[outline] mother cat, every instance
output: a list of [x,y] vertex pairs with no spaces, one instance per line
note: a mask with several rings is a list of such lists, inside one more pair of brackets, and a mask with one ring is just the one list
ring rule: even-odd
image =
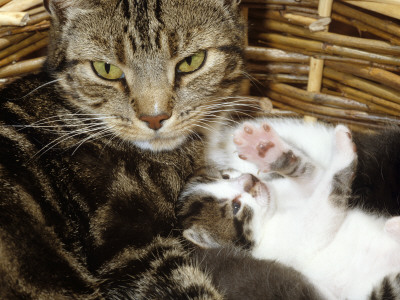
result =
[[45,71],[35,76],[29,76],[13,83],[1,92],[0,101],[0,299],[97,299],[101,298],[162,299],[221,299],[220,295],[203,273],[189,262],[188,253],[174,235],[176,198],[183,184],[195,168],[202,165],[202,131],[218,121],[221,113],[239,108],[244,105],[230,96],[236,92],[242,75],[243,29],[236,0],[134,0],[46,0],[45,4],[52,16],[51,41]]
[[199,1],[165,0],[134,1],[124,0],[48,0],[44,2],[52,17],[51,40],[45,72],[15,82],[2,91],[0,106],[0,299],[31,298],[51,299],[82,298],[180,299],[184,298],[220,299],[219,295],[204,274],[186,262],[188,254],[171,232],[176,222],[174,211],[176,198],[184,181],[202,161],[201,128],[206,127],[224,111],[233,109],[236,102],[228,97],[236,91],[242,75],[243,28],[236,1],[210,0]]

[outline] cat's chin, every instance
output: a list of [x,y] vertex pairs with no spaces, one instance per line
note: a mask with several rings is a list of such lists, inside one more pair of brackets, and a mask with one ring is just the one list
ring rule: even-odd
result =
[[157,138],[146,141],[134,141],[133,144],[139,148],[145,150],[157,152],[164,151],[168,151],[173,150],[177,148],[182,144],[183,144],[187,137],[183,136],[176,136],[178,137],[164,138]]

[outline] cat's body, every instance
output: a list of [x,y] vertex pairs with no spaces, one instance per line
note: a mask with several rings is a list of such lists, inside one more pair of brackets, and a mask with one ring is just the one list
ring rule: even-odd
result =
[[258,259],[254,259],[250,254],[232,247],[220,247],[222,248],[202,249],[197,249],[194,253],[193,258],[203,271],[209,273],[212,279],[219,291],[223,292],[227,299],[234,300],[241,300],[245,299],[254,300],[320,300],[324,298],[312,284],[299,272],[276,261]]
[[[48,86],[41,89],[39,99],[26,98],[13,101],[1,102],[3,124],[20,124],[16,127],[10,126],[1,126],[1,210],[0,214],[1,228],[1,265],[0,294],[2,299],[11,299],[15,297],[50,298],[66,297],[83,298],[97,298],[107,295],[108,290],[123,294],[123,290],[134,291],[138,289],[134,282],[151,278],[151,273],[157,271],[143,264],[141,260],[158,261],[157,253],[175,251],[171,258],[179,263],[187,258],[186,250],[173,239],[167,239],[176,222],[174,214],[175,200],[186,177],[190,175],[193,165],[201,161],[201,152],[192,151],[193,145],[200,146],[202,142],[191,140],[176,152],[152,153],[121,143],[110,143],[110,136],[79,144],[90,135],[85,132],[88,125],[83,125],[91,116],[81,114],[64,105],[62,98],[54,92],[53,87]],[[10,86],[10,90],[26,93],[46,81],[30,77],[31,86],[21,87],[18,82]],[[72,132],[81,127],[81,134],[65,139],[60,137]],[[160,275],[159,282],[154,282],[155,291],[167,284]],[[3,97],[14,98],[20,94],[3,92]],[[152,294],[145,291],[142,296],[147,299]],[[140,297],[140,293],[132,293],[132,298]],[[165,239],[154,240],[159,235]]]
[[[266,181],[261,182],[253,176],[241,175],[233,179],[196,179],[183,194],[183,207],[182,216],[186,237],[203,247],[212,247],[235,244],[250,250],[253,256],[262,259],[275,259],[302,272],[328,299],[400,299],[400,219],[369,214],[358,208],[348,209],[351,198],[351,186],[357,159],[348,129],[342,126],[334,127],[317,124],[307,124],[291,120],[257,120],[241,126],[233,141],[232,133],[223,145],[220,139],[216,139],[220,144],[209,149],[209,154],[220,169],[233,169],[260,176]],[[199,207],[195,212],[193,206]]]
[[224,102],[233,110],[235,99],[227,100],[239,87],[241,77],[243,37],[243,28],[236,1],[209,0],[201,1],[50,0],[44,1],[52,16],[51,40],[45,72],[16,81],[1,91],[0,102],[0,299],[189,299],[222,299],[221,295],[213,286],[209,278],[189,261],[189,253],[176,237],[175,201],[184,182],[196,166],[202,165],[202,132],[208,121],[217,120]]

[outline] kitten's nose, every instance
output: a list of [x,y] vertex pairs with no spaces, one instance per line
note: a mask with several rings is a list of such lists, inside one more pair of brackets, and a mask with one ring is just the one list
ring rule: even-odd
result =
[[170,118],[170,116],[166,114],[162,114],[154,116],[145,115],[140,117],[139,119],[147,123],[148,127],[154,130],[157,130],[161,128],[162,126],[162,121],[166,120]]

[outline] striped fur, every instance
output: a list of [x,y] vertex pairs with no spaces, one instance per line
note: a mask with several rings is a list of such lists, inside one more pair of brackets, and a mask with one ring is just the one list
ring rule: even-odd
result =
[[[54,16],[51,34],[50,54],[46,65],[57,78],[70,102],[86,112],[117,115],[119,117],[105,120],[116,134],[142,148],[158,151],[175,148],[193,131],[197,132],[204,126],[203,119],[211,119],[221,114],[221,104],[228,104],[225,98],[237,91],[242,75],[243,59],[243,28],[235,2],[228,4],[221,0],[194,1],[186,0],[155,0],[137,1],[129,0],[78,1],[79,6],[71,1],[54,0],[49,4]],[[120,67],[125,73],[124,81],[105,81],[95,75],[90,65],[90,61],[104,61]],[[200,50],[207,50],[206,60],[202,68],[195,72],[183,76],[176,72],[176,64],[187,57]],[[161,113],[170,116],[158,133],[148,129],[139,117],[156,115]],[[233,106],[226,106],[229,110],[233,110]],[[165,135],[164,139],[159,138],[160,134]]]
[[396,274],[394,274],[386,276],[382,281],[382,282],[375,287],[371,294],[369,299],[372,300],[399,300],[400,298],[400,273]]
[[[52,15],[51,41],[45,69],[42,73],[26,77],[11,84],[1,91],[0,104],[0,299],[222,299],[221,294],[214,288],[206,274],[190,262],[188,252],[177,237],[175,203],[181,188],[194,169],[203,164],[203,130],[208,121],[217,121],[223,112],[239,108],[241,104],[230,97],[238,88],[242,74],[243,28],[236,1],[210,0],[49,0],[44,2]],[[182,76],[175,72],[176,63],[200,50],[207,50],[207,59],[203,67],[196,72]],[[115,81],[107,81],[94,74],[90,61],[102,61],[116,65],[124,71],[125,78]],[[167,112],[170,116],[156,132],[139,119],[143,115],[153,115]]]

